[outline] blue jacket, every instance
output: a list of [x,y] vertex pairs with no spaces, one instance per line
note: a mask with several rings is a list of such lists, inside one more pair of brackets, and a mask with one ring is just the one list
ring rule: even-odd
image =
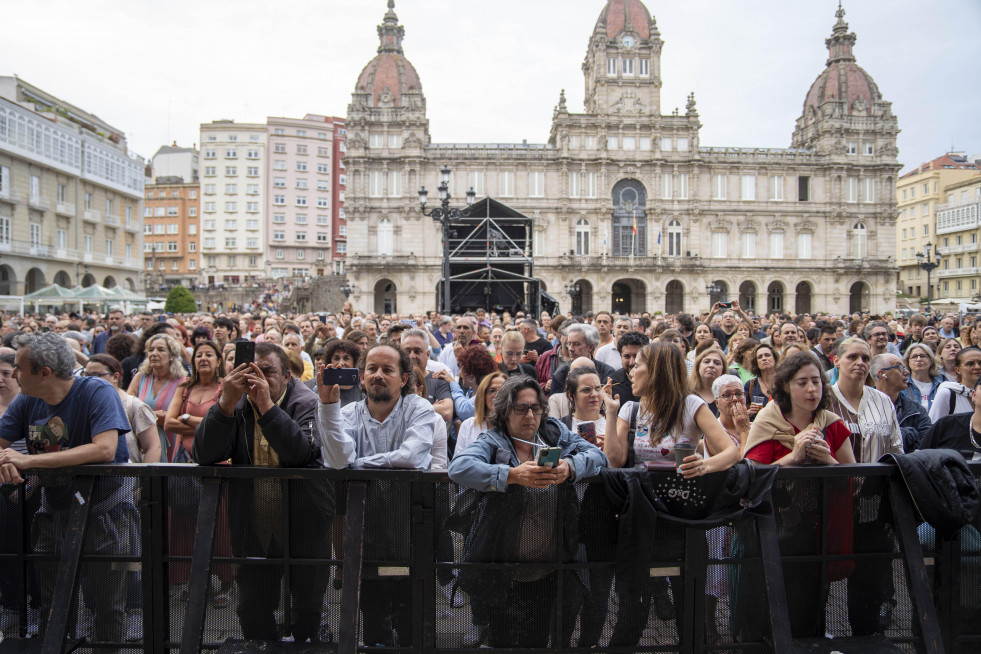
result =
[[[518,456],[510,438],[495,428],[479,436],[477,440],[461,452],[456,453],[450,464],[448,472],[451,480],[463,486],[483,492],[507,492],[507,480],[510,468],[519,466]],[[561,422],[553,418],[548,418],[543,439],[548,445],[561,447],[560,458],[568,459],[575,472],[575,479],[579,480],[597,475],[600,469],[609,465],[605,454],[598,448],[571,431]],[[555,434],[557,429],[557,443],[550,437]]]
[[[919,403],[918,391],[910,375],[907,380],[908,388],[900,393],[902,395],[906,395],[915,402]],[[942,383],[946,380],[942,374],[932,378],[932,383],[929,395],[929,405],[931,406],[941,383]],[[926,407],[928,411],[930,407]]]

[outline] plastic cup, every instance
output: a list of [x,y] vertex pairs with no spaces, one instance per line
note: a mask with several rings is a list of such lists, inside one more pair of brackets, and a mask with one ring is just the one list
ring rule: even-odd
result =
[[694,454],[696,449],[696,444],[688,442],[675,444],[674,452],[676,465],[680,467],[684,461],[685,458]]

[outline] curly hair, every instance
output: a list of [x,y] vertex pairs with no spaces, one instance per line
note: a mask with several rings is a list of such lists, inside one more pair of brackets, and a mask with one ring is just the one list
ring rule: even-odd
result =
[[110,337],[107,341],[105,347],[105,352],[120,361],[134,354],[137,343],[136,337],[129,333],[121,332]]
[[[183,379],[186,375],[186,371],[182,363],[182,346],[178,340],[172,336],[164,333],[159,333],[149,338],[146,342],[144,351],[148,350],[153,343],[159,340],[163,340],[170,356],[169,367],[169,375],[175,379]],[[139,371],[146,375],[151,374],[150,367],[149,356],[140,364]]]
[[479,344],[466,346],[457,356],[457,362],[461,372],[473,376],[478,384],[487,375],[496,370],[496,365],[493,358],[484,346]]

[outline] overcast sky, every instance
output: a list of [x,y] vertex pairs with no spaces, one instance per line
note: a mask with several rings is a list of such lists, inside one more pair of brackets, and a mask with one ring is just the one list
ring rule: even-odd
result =
[[[375,53],[386,0],[114,0],[35,0],[6,3],[0,37],[0,74],[14,74],[97,115],[127,133],[131,149],[146,157],[173,140],[186,147],[197,141],[199,124],[217,119],[264,122],[266,116],[300,117],[306,113],[345,116],[357,75]],[[582,112],[584,85],[581,64],[603,0],[396,0],[396,11],[406,31],[403,49],[421,77],[434,142],[546,142],[559,90],[565,88],[570,111]],[[807,91],[828,58],[824,43],[835,21],[836,0],[692,0],[669,2],[648,1],[665,43],[662,56],[662,113],[684,106],[687,93],[694,91],[702,120],[702,146],[787,147]],[[977,0],[845,0],[846,19],[857,36],[856,61],[872,75],[900,121],[899,158],[905,170],[954,149],[981,154],[980,89],[972,44],[981,25],[981,3]]]

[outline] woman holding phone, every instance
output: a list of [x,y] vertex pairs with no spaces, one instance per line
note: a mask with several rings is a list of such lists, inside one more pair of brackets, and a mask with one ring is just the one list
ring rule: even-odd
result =
[[570,372],[566,382],[566,393],[569,399],[572,411],[569,415],[565,416],[562,420],[570,430],[577,434],[592,444],[602,447],[602,439],[606,432],[606,418],[600,413],[603,405],[602,397],[604,388],[594,367],[586,366],[574,369]]
[[[481,493],[475,519],[465,538],[461,560],[465,563],[522,563],[509,568],[463,568],[459,575],[458,587],[471,596],[479,595],[488,612],[488,645],[493,648],[542,648],[548,644],[559,572],[553,569],[534,567],[534,563],[573,562],[578,548],[579,499],[573,489],[558,489],[561,484],[593,476],[608,462],[602,452],[547,414],[547,399],[536,379],[522,375],[508,378],[497,393],[489,420],[490,430],[461,452],[457,452],[449,467],[450,480]],[[575,571],[563,571],[564,621],[557,630],[562,647],[571,639],[583,585]],[[558,462],[552,467],[538,465],[546,457]],[[540,534],[553,534],[557,536],[543,540]],[[554,523],[560,512],[563,520]]]

